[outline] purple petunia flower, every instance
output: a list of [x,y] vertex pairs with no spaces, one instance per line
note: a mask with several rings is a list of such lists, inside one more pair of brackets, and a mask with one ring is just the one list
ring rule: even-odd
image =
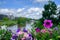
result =
[[32,37],[32,34],[29,33],[29,37]]
[[43,26],[46,28],[51,28],[53,25],[52,20],[44,20],[44,22]]
[[13,34],[12,37],[12,39],[16,39],[18,36],[15,34]]
[[14,39],[10,38],[12,39],[10,40],[16,40]]
[[24,40],[31,40],[31,38],[27,38]]
[[17,32],[21,31],[20,30],[20,28],[18,28]]
[[28,32],[24,27],[23,32]]
[[38,28],[34,29],[37,31],[35,32],[40,32],[40,29]]

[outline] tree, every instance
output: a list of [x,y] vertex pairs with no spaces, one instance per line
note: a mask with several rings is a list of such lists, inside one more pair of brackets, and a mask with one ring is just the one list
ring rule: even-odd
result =
[[56,13],[57,7],[55,3],[51,1],[49,1],[47,2],[49,3],[44,5],[44,9],[43,14],[42,14],[44,19],[50,19],[52,15],[56,15]]
[[59,24],[60,22],[60,11],[59,9],[58,18]]
[[[38,20],[40,21],[34,23],[33,25],[34,27],[43,28],[43,23],[45,19],[52,20],[53,24],[53,27],[57,26],[59,23],[58,18],[57,20],[57,16],[55,19],[54,15],[57,15],[57,7],[55,3],[56,2],[50,1],[49,0],[47,5],[46,3],[44,6],[44,11],[42,11],[42,18]],[[59,20],[60,20],[60,19],[59,18]]]
[[18,27],[21,27],[26,25],[26,18],[22,17],[19,17],[17,21]]
[[8,17],[4,17],[3,19],[4,21],[8,21],[10,19]]
[[49,19],[52,20],[52,21],[55,26],[59,24],[57,23],[59,23],[57,18],[56,18],[53,16],[57,14],[56,10],[57,12],[57,7],[55,3],[56,2],[50,1],[47,2],[49,3],[44,5],[44,10],[42,16],[44,17],[42,17],[45,21],[45,19]]

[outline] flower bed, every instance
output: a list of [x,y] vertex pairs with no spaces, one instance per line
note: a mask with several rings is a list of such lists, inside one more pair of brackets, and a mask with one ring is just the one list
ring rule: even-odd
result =
[[32,40],[32,36],[30,32],[29,32],[25,29],[21,30],[19,28],[15,34],[12,34],[12,36],[11,40],[15,40],[13,39],[18,40]]
[[56,28],[51,29],[53,28],[48,28],[50,29],[46,28],[41,29],[39,28],[33,28],[32,31],[27,31],[29,30],[23,29],[24,30],[17,29],[16,33],[11,33],[11,31],[1,30],[0,28],[0,33],[1,37],[0,35],[0,40],[59,40],[60,38],[60,33],[59,29],[60,31],[59,27],[54,27]]

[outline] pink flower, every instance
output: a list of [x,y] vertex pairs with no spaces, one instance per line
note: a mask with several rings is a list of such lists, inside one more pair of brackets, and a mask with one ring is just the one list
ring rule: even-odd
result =
[[44,22],[43,26],[46,28],[51,28],[53,25],[52,20],[44,20]]
[[24,33],[24,36],[22,36],[28,38],[29,36],[29,34],[28,33]]
[[20,31],[16,34],[20,35],[24,33],[25,32]]
[[23,32],[22,30],[18,30],[16,34],[18,35],[18,37],[23,34],[23,38],[22,36],[21,40],[27,40],[25,39],[29,40],[27,39],[32,39],[32,35],[26,30],[24,28]]
[[23,40],[25,40],[25,38],[20,39]]
[[42,29],[41,32],[44,33],[49,32],[45,29]]
[[40,32],[40,29],[38,28],[34,29],[37,31],[35,32]]

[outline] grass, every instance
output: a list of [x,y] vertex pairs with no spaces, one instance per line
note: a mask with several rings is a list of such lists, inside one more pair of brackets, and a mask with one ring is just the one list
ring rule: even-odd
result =
[[11,26],[17,24],[17,21],[9,20],[7,21],[0,21],[0,25],[4,25],[4,24],[8,26]]

